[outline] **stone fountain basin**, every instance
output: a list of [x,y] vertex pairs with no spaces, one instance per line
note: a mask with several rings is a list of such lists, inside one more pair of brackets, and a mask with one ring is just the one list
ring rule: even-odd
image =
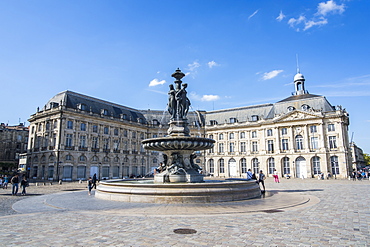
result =
[[212,148],[215,142],[213,139],[198,137],[177,136],[173,137],[169,136],[171,137],[154,138],[143,140],[142,143],[145,149],[155,151],[159,151],[182,150],[190,150],[197,151],[204,150]]
[[201,183],[170,183],[158,184],[153,182],[153,180],[128,180],[113,180],[101,181],[96,191],[95,197],[100,199],[127,202],[154,203],[211,203],[218,202],[237,201],[260,197],[261,195],[261,191],[259,186],[255,180],[236,179],[220,180],[207,180]]

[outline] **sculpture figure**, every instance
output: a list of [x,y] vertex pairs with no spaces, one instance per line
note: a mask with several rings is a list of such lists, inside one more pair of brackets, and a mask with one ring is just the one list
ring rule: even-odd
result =
[[176,92],[173,85],[169,85],[170,91],[169,89],[168,96],[169,94],[168,103],[168,110],[171,115],[171,119],[174,119],[176,116],[177,104],[177,100],[176,102],[175,96]]

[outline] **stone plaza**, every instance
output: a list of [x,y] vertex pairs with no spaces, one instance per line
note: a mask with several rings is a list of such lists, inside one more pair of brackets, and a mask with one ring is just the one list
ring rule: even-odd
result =
[[280,183],[275,183],[271,177],[266,180],[266,191],[265,198],[232,202],[200,204],[170,204],[128,203],[100,200],[93,196],[88,196],[85,183],[64,183],[60,185],[30,185],[27,196],[11,197],[11,189],[0,190],[1,202],[0,222],[2,226],[0,237],[3,245],[10,246],[369,246],[370,210],[368,206],[370,184],[370,180],[354,181],[339,179],[335,180],[299,179],[282,179]]

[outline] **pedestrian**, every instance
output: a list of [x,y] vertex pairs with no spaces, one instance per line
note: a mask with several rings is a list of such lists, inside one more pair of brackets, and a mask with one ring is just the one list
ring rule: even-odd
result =
[[26,177],[27,176],[24,176],[21,182],[21,186],[22,190],[21,195],[26,195],[26,187],[30,186],[29,185],[29,183]]
[[249,170],[248,168],[247,174],[246,172],[246,177],[248,180],[252,179],[253,175],[250,168]]
[[93,186],[93,182],[91,177],[89,177],[87,181],[88,191],[88,195],[91,195],[91,191]]
[[2,187],[3,183],[3,177],[0,177],[0,187]]
[[19,186],[19,177],[17,173],[16,175],[12,177],[11,181],[12,187],[12,195],[17,195]]
[[9,181],[9,179],[6,174],[3,181],[3,189],[7,189]]
[[265,188],[264,181],[266,178],[265,173],[264,175],[262,170],[260,170],[258,180],[259,185],[261,183],[263,188],[262,193],[266,192],[265,191]]
[[273,175],[275,183],[280,183],[279,179],[278,172],[275,168],[274,170],[274,174]]
[[97,176],[96,173],[93,175],[92,182],[92,188],[96,189]]

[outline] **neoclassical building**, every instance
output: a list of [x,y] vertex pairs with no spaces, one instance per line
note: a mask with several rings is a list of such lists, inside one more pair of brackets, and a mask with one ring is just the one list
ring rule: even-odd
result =
[[216,140],[214,148],[206,153],[206,170],[215,176],[226,177],[241,177],[250,168],[255,174],[262,170],[269,175],[273,174],[275,168],[282,175],[288,174],[293,177],[305,178],[315,176],[322,172],[326,174],[329,172],[336,177],[347,177],[352,167],[351,153],[348,138],[349,114],[339,106],[335,107],[330,104],[325,97],[308,93],[305,89],[305,78],[299,73],[294,76],[295,94],[274,104],[266,104],[207,112],[205,131],[208,137]]
[[[204,173],[219,177],[244,177],[248,168],[256,172],[262,170],[267,174],[272,174],[275,168],[280,174],[289,174],[294,177],[312,177],[322,172],[329,172],[338,177],[346,177],[352,169],[352,163],[348,135],[349,116],[343,108],[332,106],[324,96],[309,94],[305,89],[305,78],[299,73],[294,77],[295,94],[274,104],[266,104],[206,112],[201,110],[188,113],[188,119],[191,135],[213,138],[216,142],[214,148],[202,153],[197,153],[196,163],[203,167]],[[144,175],[152,171],[163,159],[161,153],[144,150],[141,145],[142,139],[166,136],[170,116],[166,111],[138,110],[70,91],[64,91],[51,98],[44,107],[30,117],[29,136],[27,155],[27,166],[30,178],[56,180],[82,180],[96,173],[100,179],[122,178],[132,175]]]

